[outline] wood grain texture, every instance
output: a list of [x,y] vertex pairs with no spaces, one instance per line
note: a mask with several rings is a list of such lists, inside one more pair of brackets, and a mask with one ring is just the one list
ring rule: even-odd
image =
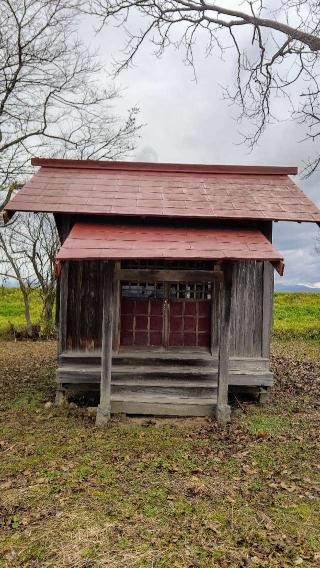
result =
[[221,279],[223,275],[221,271],[191,270],[169,270],[167,269],[163,270],[141,269],[121,269],[116,271],[116,278],[124,281],[145,282],[212,282]]
[[103,302],[102,333],[101,366],[100,400],[100,407],[105,409],[108,411],[110,407],[111,393],[112,354],[113,322],[113,305],[114,283],[114,263],[112,262],[103,263],[104,280],[103,293]]
[[[120,347],[120,331],[121,309],[121,281],[114,276],[114,291],[113,314],[113,350],[118,351]],[[120,271],[121,262],[117,261],[115,263],[115,274]]]
[[59,301],[59,321],[58,344],[58,355],[66,351],[67,345],[67,314],[68,310],[69,288],[69,264],[67,261],[62,267],[60,277],[59,294],[60,292]]
[[[270,357],[270,349],[271,335],[273,320],[274,296],[274,273],[272,265],[269,263],[264,263],[263,276],[263,295],[262,326],[262,356],[266,357]],[[266,222],[262,228],[262,231],[271,243],[273,239],[273,229],[272,222]]]
[[93,351],[101,348],[102,303],[103,277],[103,266],[101,262],[89,261],[84,262],[71,262],[69,269],[69,297],[68,302],[67,345],[68,350],[88,350]]
[[264,266],[262,262],[250,261],[248,262],[240,262],[234,263],[233,276],[233,285],[230,342],[230,352],[231,356],[240,357],[257,357],[261,356],[262,350],[262,331],[263,309],[263,276]]
[[224,280],[221,284],[220,291],[220,334],[218,360],[218,393],[217,402],[218,406],[227,406],[228,402],[228,387],[229,365],[229,360],[230,348],[229,350],[230,336],[231,310],[232,298],[233,267],[232,262],[225,265],[224,274]]
[[274,295],[274,274],[273,267],[268,263],[264,263],[263,274],[263,293],[262,316],[262,346],[261,353],[263,357],[270,357],[270,351],[271,335],[273,319]]

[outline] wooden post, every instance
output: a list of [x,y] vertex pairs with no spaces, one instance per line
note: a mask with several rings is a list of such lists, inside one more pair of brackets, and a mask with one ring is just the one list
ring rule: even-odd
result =
[[[67,261],[62,263],[60,276],[59,277],[59,285],[56,292],[56,301],[59,306],[58,311],[58,357],[67,350],[67,322],[68,300],[68,291],[69,269],[69,262]],[[56,406],[61,406],[65,404],[67,400],[66,391],[62,386],[60,382],[58,382],[56,393],[55,402]],[[59,377],[59,371],[57,376]]]
[[219,343],[218,366],[218,390],[217,397],[216,418],[220,424],[225,424],[230,421],[230,407],[228,404],[228,390],[229,368],[229,354],[230,332],[231,309],[232,293],[232,278],[233,266],[231,262],[225,265],[224,278],[220,288],[220,324]]
[[[270,358],[270,346],[271,334],[273,319],[273,310],[274,288],[274,268],[270,262],[263,262],[263,293],[262,316],[262,350],[261,355],[266,358]],[[263,232],[270,242],[272,243],[272,221],[263,223]]]
[[[113,303],[114,301],[113,322],[113,349],[115,352],[119,352],[120,335],[120,331],[119,327],[120,323],[120,313],[121,291],[121,283],[119,278],[114,278],[114,298]],[[115,265],[115,273],[119,273],[121,266],[121,262],[116,260]]]
[[68,286],[69,266],[69,262],[67,261],[62,263],[61,270],[60,279],[59,294],[59,299],[57,296],[57,303],[59,300],[59,316],[58,339],[58,355],[60,355],[66,350],[67,344],[67,321],[68,299]]
[[270,262],[264,262],[263,271],[263,298],[262,313],[262,357],[269,358],[270,356],[270,346],[272,326],[273,316],[273,308],[274,286],[274,271],[273,267]]
[[100,399],[100,403],[97,409],[96,424],[100,426],[107,424],[110,419],[111,411],[111,384],[112,362],[112,350],[113,328],[113,319],[114,271],[114,261],[104,262],[103,295],[103,307],[102,330],[101,366]]

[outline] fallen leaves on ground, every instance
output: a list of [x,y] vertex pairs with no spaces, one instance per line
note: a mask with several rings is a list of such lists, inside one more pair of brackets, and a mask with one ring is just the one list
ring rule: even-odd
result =
[[224,430],[212,419],[183,419],[114,417],[106,430],[98,430],[84,409],[60,409],[46,403],[53,401],[56,346],[54,342],[1,342],[0,347],[1,422],[0,434],[0,567],[116,568],[125,566],[135,568],[211,568],[319,566],[320,556],[320,529],[319,522],[320,488],[319,444],[320,402],[319,386],[320,370],[316,349],[313,344],[275,344],[271,363],[277,375],[269,405],[262,407],[245,401],[234,410],[232,423]]

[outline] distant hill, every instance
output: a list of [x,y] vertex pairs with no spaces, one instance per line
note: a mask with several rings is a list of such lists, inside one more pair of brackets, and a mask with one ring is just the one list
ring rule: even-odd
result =
[[316,293],[320,293],[320,288],[314,288],[300,284],[293,285],[287,284],[276,283],[275,286],[275,291],[278,292],[301,292]]

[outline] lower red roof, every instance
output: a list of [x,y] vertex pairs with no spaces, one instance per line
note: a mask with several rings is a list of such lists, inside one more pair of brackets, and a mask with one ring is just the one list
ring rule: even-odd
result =
[[260,231],[252,229],[202,228],[191,228],[152,226],[147,226],[76,223],[57,255],[57,260],[89,260],[97,259],[101,260],[140,259],[155,259],[178,260],[186,259],[229,260],[251,260],[270,261],[275,264],[278,271],[283,272],[283,257]]

